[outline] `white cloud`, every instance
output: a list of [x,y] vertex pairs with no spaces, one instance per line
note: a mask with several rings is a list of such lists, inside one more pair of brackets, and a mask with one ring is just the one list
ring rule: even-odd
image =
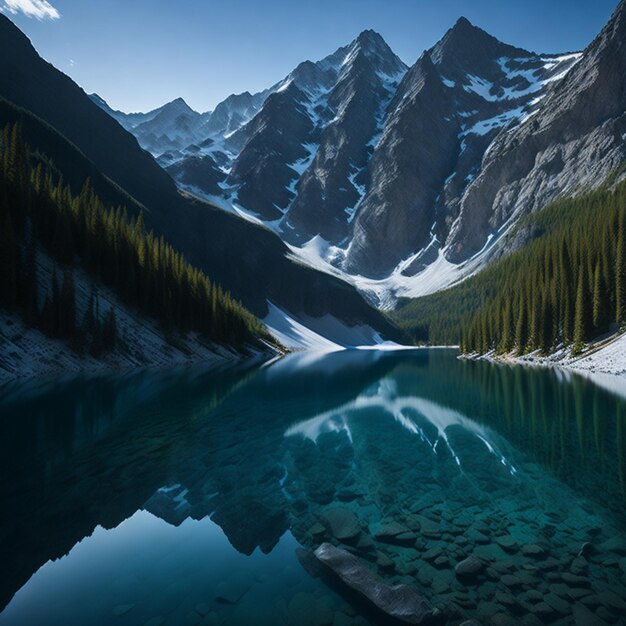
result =
[[28,17],[34,17],[40,20],[47,19],[56,19],[60,18],[60,14],[57,9],[50,4],[47,0],[3,0],[6,7],[11,13],[15,14],[21,12]]
[[72,60],[70,57],[69,61],[69,65],[70,67],[74,67],[75,66],[75,62],[73,58]]

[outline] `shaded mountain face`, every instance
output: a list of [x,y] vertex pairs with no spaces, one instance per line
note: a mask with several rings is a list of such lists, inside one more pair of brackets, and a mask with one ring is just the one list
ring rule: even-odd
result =
[[[488,234],[501,232],[516,219],[563,195],[601,184],[626,158],[626,3],[621,2],[611,20],[585,52],[578,64],[549,91],[540,109],[529,122],[507,133],[499,133],[483,161],[479,174],[459,202],[459,217],[450,234],[447,256],[456,263],[481,249]],[[519,246],[524,241],[516,241],[512,245]]]
[[158,108],[146,113],[126,113],[112,109],[105,100],[96,94],[89,94],[91,100],[115,119],[127,130],[133,133],[142,147],[154,155],[158,155],[169,150],[175,150],[187,147],[201,131],[202,126],[207,120],[207,114],[200,114],[193,110],[182,98],[178,98]]
[[[289,250],[274,233],[261,226],[240,219],[202,201],[182,195],[172,179],[123,127],[88,96],[72,80],[39,57],[29,41],[9,19],[0,14],[0,102],[5,99],[11,103],[0,107],[0,127],[21,117],[28,118],[29,143],[34,150],[40,148],[63,168],[64,177],[78,194],[87,175],[97,184],[98,193],[114,205],[125,205],[132,215],[143,210],[145,226],[163,236],[192,263],[261,318],[268,314],[268,300],[294,316],[303,315],[315,317],[331,314],[349,325],[366,324],[381,331],[386,337],[400,339],[396,329],[377,311],[367,304],[352,286],[337,278],[304,266],[289,257]],[[85,177],[79,177],[77,172],[86,172]]]
[[389,107],[382,137],[376,146],[369,170],[369,185],[359,208],[344,265],[348,271],[380,278],[399,268],[406,275],[418,273],[435,261],[459,212],[460,199],[480,168],[483,156],[495,137],[515,124],[523,124],[537,107],[552,81],[561,77],[578,60],[576,54],[553,57],[542,56],[504,44],[461,18],[434,47],[422,56],[406,75]]
[[505,44],[462,18],[408,69],[376,32],[364,31],[354,41],[318,62],[303,62],[288,77],[261,94],[239,98],[247,113],[197,138],[187,147],[162,154],[159,160],[180,185],[204,196],[220,197],[228,210],[260,219],[278,234],[298,258],[351,281],[379,306],[393,306],[398,297],[422,295],[442,288],[474,272],[494,258],[528,241],[523,233],[513,241],[505,235],[518,218],[576,190],[599,184],[626,159],[624,138],[624,18],[626,4],[621,2],[608,25],[584,53],[540,54]]
[[302,243],[319,234],[332,241],[344,240],[349,237],[354,210],[364,192],[366,169],[377,137],[381,132],[386,108],[407,68],[385,43],[381,36],[373,31],[364,31],[354,41],[318,62],[304,61],[283,80],[261,94],[247,95],[246,116],[260,106],[253,118],[233,130],[234,125],[218,127],[214,120],[225,115],[233,95],[216,107],[206,127],[211,131],[186,149],[162,155],[158,160],[184,186],[189,178],[187,169],[193,169],[198,180],[197,156],[202,155],[205,169],[204,186],[208,187],[216,167],[225,174],[221,195],[270,223],[291,243]]
[[[206,196],[217,196],[264,221],[297,251],[316,241],[314,256],[302,255],[308,262],[325,263],[347,278],[362,276],[389,282],[388,289],[398,295],[420,283],[419,275],[435,263],[463,264],[488,242],[495,242],[502,219],[492,219],[493,208],[477,190],[487,163],[500,160],[495,149],[504,139],[533,128],[554,92],[581,58],[581,54],[543,55],[506,45],[462,17],[433,48],[425,52],[409,70],[375,31],[364,31],[352,42],[319,62],[304,62],[279,83],[262,94],[240,98],[240,106],[249,105],[246,115],[254,113],[247,123],[237,116],[234,125],[214,123],[211,133],[184,148],[161,155],[159,161],[181,185]],[[484,181],[494,198],[498,195],[502,174]],[[216,108],[225,121],[233,96]],[[446,285],[444,278],[428,282],[427,291]],[[494,209],[504,216],[504,208]]]
[[172,151],[185,151],[192,155],[199,147],[194,144],[199,138],[224,137],[233,133],[248,122],[258,111],[269,93],[269,90],[252,95],[248,92],[232,95],[218,105],[214,111],[199,113],[192,109],[182,98],[178,98],[158,108],[146,113],[125,113],[111,108],[105,100],[96,94],[90,94],[91,100],[115,119],[127,130],[134,134],[141,146],[156,157]]

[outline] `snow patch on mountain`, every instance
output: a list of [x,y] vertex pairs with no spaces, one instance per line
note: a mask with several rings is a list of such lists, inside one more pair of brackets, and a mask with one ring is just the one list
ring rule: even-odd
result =
[[356,325],[351,327],[329,314],[316,318],[304,315],[298,318],[281,309],[268,300],[268,313],[263,322],[274,337],[278,339],[282,345],[291,350],[304,350],[318,352],[332,352],[347,349],[379,349],[384,350],[409,348],[396,343],[383,340],[379,333],[367,325]]

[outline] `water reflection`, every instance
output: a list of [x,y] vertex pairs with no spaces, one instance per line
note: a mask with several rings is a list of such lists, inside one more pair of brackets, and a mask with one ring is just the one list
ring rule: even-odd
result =
[[[518,615],[534,612],[526,590],[555,583],[539,567],[518,591],[520,605],[492,604],[499,582],[489,579],[475,589],[458,589],[453,564],[471,551],[481,551],[496,563],[506,559],[520,578],[528,559],[521,546],[540,544],[544,557],[559,562],[558,571],[571,574],[575,556],[586,539],[600,545],[625,533],[625,400],[580,377],[549,371],[459,362],[449,350],[396,353],[350,351],[323,355],[298,354],[265,367],[241,367],[219,370],[190,369],[68,381],[45,388],[14,387],[0,400],[0,491],[7,512],[0,532],[7,573],[2,583],[0,624],[44,623],[131,624],[152,620],[245,623],[244,616],[256,615],[257,623],[294,623],[294,619],[341,619],[348,624],[368,621],[301,566],[296,549],[333,539],[327,511],[339,508],[343,520],[358,519],[359,529],[349,547],[392,582],[406,581],[457,617],[488,618],[486,610]],[[606,549],[584,565],[596,592],[621,591],[619,553]],[[407,529],[405,541],[379,540],[376,533],[391,520]],[[218,585],[225,580],[246,592],[226,597]],[[517,552],[501,551],[498,537],[513,537]],[[617,608],[598,602],[609,622]]]

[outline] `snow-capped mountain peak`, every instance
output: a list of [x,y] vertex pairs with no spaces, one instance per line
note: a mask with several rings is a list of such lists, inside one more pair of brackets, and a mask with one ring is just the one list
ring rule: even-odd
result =
[[[377,31],[367,30],[319,61],[303,61],[279,82],[260,93],[231,96],[192,126],[184,113],[178,124],[194,130],[194,139],[161,155],[159,160],[183,187],[218,202],[223,208],[251,220],[263,222],[281,236],[302,259],[356,284],[378,302],[389,306],[398,296],[424,293],[446,285],[470,273],[487,258],[506,229],[485,223],[474,233],[463,212],[493,152],[521,127],[533,127],[544,107],[582,58],[580,53],[538,54],[500,41],[462,16],[431,49],[425,51],[409,69],[395,54]],[[473,244],[465,249],[458,237],[469,228]]]

